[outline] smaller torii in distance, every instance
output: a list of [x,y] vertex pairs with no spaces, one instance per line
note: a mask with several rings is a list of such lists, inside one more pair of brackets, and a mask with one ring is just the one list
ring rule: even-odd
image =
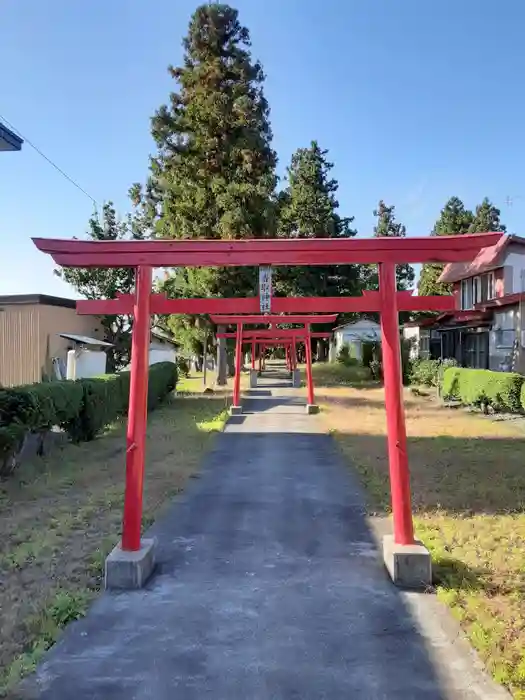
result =
[[[287,369],[292,373],[292,383],[295,388],[301,386],[300,373],[297,367],[297,343],[302,342],[305,346],[307,382],[307,401],[306,410],[308,414],[317,413],[319,408],[315,403],[312,367],[311,338],[328,338],[332,337],[332,332],[312,332],[308,333],[303,329],[285,329],[279,330],[263,329],[246,331],[241,336],[241,351],[236,346],[236,368],[234,380],[233,403],[230,409],[232,415],[242,414],[242,406],[240,402],[240,371],[242,359],[237,362],[237,358],[242,358],[242,344],[249,341],[252,346],[252,353],[254,345],[259,347],[259,373],[263,370],[264,351],[271,346],[284,347],[286,352]],[[252,354],[252,364],[250,380],[251,389],[257,386],[257,372],[255,366],[255,356]],[[234,332],[225,332],[216,334],[216,338],[229,338],[238,340],[238,334]]]
[[[210,319],[218,327],[236,326],[236,334],[218,333],[217,338],[235,337],[236,341],[235,368],[232,414],[242,414],[242,408],[240,396],[240,378],[242,363],[242,345],[247,341],[251,341],[252,369],[249,383],[252,388],[257,385],[257,374],[255,370],[255,360],[257,341],[265,339],[283,340],[290,339],[293,348],[287,348],[287,363],[293,374],[293,386],[300,386],[300,378],[296,366],[296,341],[304,340],[306,352],[306,365],[308,392],[308,401],[306,409],[308,413],[314,413],[318,410],[315,405],[313,384],[311,343],[312,333],[311,329],[312,325],[324,325],[334,323],[337,319],[337,313],[319,315],[307,314],[297,314],[283,315],[279,314],[223,315],[211,315]],[[270,325],[265,329],[245,330],[244,325],[263,325]],[[301,328],[278,328],[283,325],[291,325],[304,326]],[[330,337],[331,333],[325,334],[316,337]],[[293,361],[295,366],[291,367]]]

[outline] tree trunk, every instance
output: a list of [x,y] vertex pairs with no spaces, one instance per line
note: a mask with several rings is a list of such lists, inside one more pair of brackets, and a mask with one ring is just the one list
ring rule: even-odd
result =
[[[219,338],[217,346],[217,377],[216,384],[219,386],[223,386],[227,385],[227,380],[228,368],[227,357],[226,338]],[[218,333],[225,333],[225,327],[223,326],[218,326]]]
[[322,339],[318,339],[317,342],[317,346],[316,350],[317,360],[319,362],[324,362],[326,359],[326,345],[324,340]]

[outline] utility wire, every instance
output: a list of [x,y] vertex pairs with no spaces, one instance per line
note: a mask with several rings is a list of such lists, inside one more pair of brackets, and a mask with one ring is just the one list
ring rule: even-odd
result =
[[6,123],[8,127],[12,129],[16,133],[31,147],[67,180],[93,202],[96,207],[101,207],[95,198],[94,198],[71,177],[46,155],[29,139],[24,135],[6,118],[0,113],[0,120]]

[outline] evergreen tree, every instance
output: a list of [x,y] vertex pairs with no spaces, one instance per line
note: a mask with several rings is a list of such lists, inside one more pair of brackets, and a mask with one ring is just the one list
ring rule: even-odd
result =
[[[457,197],[451,197],[442,210],[439,218],[433,228],[431,235],[459,235],[468,233],[474,217],[470,210],[466,210],[462,201]],[[431,263],[425,263],[422,268],[418,286],[418,291],[419,295],[443,295],[450,294],[451,290],[450,285],[441,283],[438,281],[443,269],[443,264]]]
[[500,221],[500,210],[493,205],[487,197],[485,197],[480,205],[476,206],[476,211],[467,233],[502,232],[506,232],[506,228]]
[[[373,213],[377,219],[377,223],[374,229],[374,236],[379,237],[389,237],[402,238],[406,237],[406,227],[395,219],[395,205],[387,206],[383,200],[380,200],[378,207]],[[415,275],[413,267],[408,264],[396,265],[396,282],[398,290],[406,290],[411,288],[414,281]],[[378,274],[376,269],[377,265],[369,268],[369,271],[367,284],[368,288],[378,288]]]
[[[184,55],[182,66],[168,68],[177,85],[176,91],[170,95],[170,103],[160,108],[152,120],[152,134],[157,145],[157,154],[151,159],[150,177],[144,189],[137,185],[132,188],[132,197],[149,213],[156,235],[171,238],[201,238],[224,239],[258,238],[274,235],[274,201],[276,155],[271,147],[272,134],[269,123],[269,108],[263,92],[264,74],[261,64],[251,58],[249,30],[239,23],[237,10],[225,4],[212,3],[199,6],[190,20],[187,36],[183,39]],[[180,296],[243,296],[256,294],[257,278],[255,269],[204,268],[193,270],[177,270],[165,289]],[[185,332],[195,322],[181,319]],[[200,334],[196,332],[194,345],[198,346]],[[172,322],[176,329],[179,321],[175,318]]]
[[[60,268],[54,271],[59,277],[71,285],[86,299],[115,299],[118,293],[132,293],[135,286],[135,268]],[[119,220],[112,202],[103,205],[102,216],[95,212],[89,221],[87,235],[91,241],[139,240],[145,238],[143,218],[138,214],[130,215],[124,220]],[[130,316],[120,316],[110,315],[101,317],[101,324],[104,330],[104,340],[114,345],[107,350],[107,371],[113,372],[127,365],[130,360],[132,320]]]
[[[278,195],[278,235],[287,238],[348,238],[357,234],[352,227],[353,217],[341,217],[338,212],[339,206],[336,196],[339,182],[330,175],[334,165],[327,159],[328,151],[321,148],[315,140],[308,148],[300,148],[293,154],[290,165],[287,169],[287,187]],[[332,296],[355,295],[359,288],[359,266],[350,265],[342,266],[319,266],[279,268],[274,271],[274,286],[276,294],[284,296]],[[321,341],[318,345],[318,355],[324,355],[326,347]]]
[[[287,169],[287,188],[278,195],[278,235],[287,238],[348,238],[356,235],[356,231],[350,227],[354,217],[341,217],[338,212],[339,204],[336,198],[339,182],[330,176],[333,165],[327,158],[328,151],[320,148],[317,142],[313,141],[309,148],[300,148],[293,154],[290,165]],[[318,266],[302,267],[280,268],[275,272],[275,289],[279,295],[309,296],[335,296],[355,293],[359,271],[356,266]]]

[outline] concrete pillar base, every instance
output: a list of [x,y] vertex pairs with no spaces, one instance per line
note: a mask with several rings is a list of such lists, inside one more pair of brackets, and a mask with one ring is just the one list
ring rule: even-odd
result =
[[242,406],[232,406],[234,405],[230,406],[229,412],[230,416],[242,415]]
[[403,588],[420,589],[426,589],[432,585],[432,563],[430,553],[422,543],[417,541],[412,545],[400,545],[395,543],[393,535],[388,535],[383,538],[383,552],[384,562],[390,576],[395,585]]
[[292,373],[292,384],[293,388],[300,388],[301,386],[301,374],[300,370],[294,370]]
[[256,388],[257,386],[258,373],[256,369],[251,369],[250,372],[250,388]]
[[105,586],[106,590],[140,589],[144,586],[153,571],[155,564],[155,557],[156,541],[152,539],[142,539],[140,550],[136,551],[123,551],[120,542],[105,559]]
[[319,406],[315,404],[307,404],[306,407],[306,413],[309,415],[315,414],[319,413]]

